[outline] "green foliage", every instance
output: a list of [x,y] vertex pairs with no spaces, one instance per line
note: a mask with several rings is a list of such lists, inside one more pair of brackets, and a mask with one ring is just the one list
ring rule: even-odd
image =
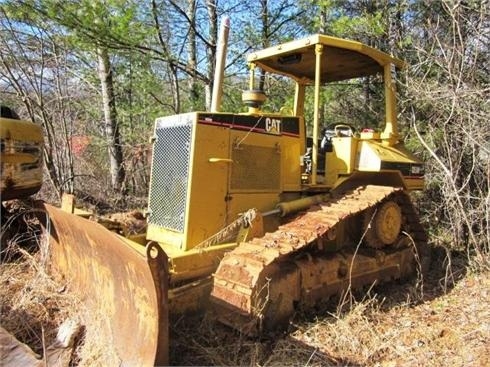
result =
[[386,31],[385,21],[384,21],[382,12],[378,11],[373,14],[364,13],[363,15],[354,17],[343,15],[336,19],[330,26],[331,32],[335,35],[342,38],[349,38],[361,34],[367,37],[379,37],[384,35]]
[[121,0],[102,1],[98,0],[68,1],[62,2],[56,1],[43,1],[39,10],[43,12],[48,18],[53,20],[65,27],[81,42],[87,47],[92,47],[99,42],[109,47],[113,41],[124,40],[129,44],[137,44],[144,39],[144,35],[142,31],[141,23],[137,21],[136,16],[138,4],[133,1]]
[[159,66],[147,56],[138,55],[132,52],[126,53],[121,53],[118,57],[113,59],[113,63],[114,73],[116,77],[115,82],[116,94],[118,109],[118,118],[125,144],[139,144],[147,141],[152,132],[154,119],[159,116],[170,113],[170,110],[163,109],[159,101],[172,98],[164,95],[166,82],[153,73],[153,68]]

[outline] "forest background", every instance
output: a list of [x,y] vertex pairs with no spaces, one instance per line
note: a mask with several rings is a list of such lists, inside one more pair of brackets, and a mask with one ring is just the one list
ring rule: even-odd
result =
[[[315,33],[356,40],[380,49],[405,61],[408,67],[398,74],[399,121],[405,144],[426,162],[426,190],[415,198],[433,243],[466,252],[471,266],[489,269],[490,195],[489,63],[490,11],[488,1],[348,0],[259,0],[255,1],[181,0],[98,0],[64,1],[7,0],[0,3],[0,102],[16,110],[21,117],[42,124],[46,139],[44,154],[46,173],[42,197],[49,201],[58,201],[63,192],[75,193],[80,200],[90,202],[100,208],[126,209],[132,206],[145,207],[148,194],[152,131],[155,117],[208,108],[212,91],[219,23],[224,16],[230,17],[231,25],[222,107],[223,111],[244,111],[240,93],[247,87],[248,75],[244,55],[255,50]],[[335,121],[342,117],[376,129],[379,124],[377,102],[379,82],[365,79],[356,84],[340,85],[324,92],[321,114],[326,120]],[[275,111],[292,104],[293,86],[281,78],[262,74],[259,82],[269,99],[264,109]]]

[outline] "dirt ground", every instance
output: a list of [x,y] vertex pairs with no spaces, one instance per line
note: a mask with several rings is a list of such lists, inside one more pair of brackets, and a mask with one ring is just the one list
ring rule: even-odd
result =
[[[454,252],[450,254],[441,248],[433,251],[431,270],[423,278],[419,276],[403,283],[395,282],[373,287],[363,293],[346,295],[340,298],[330,300],[316,309],[297,312],[287,332],[267,335],[260,339],[250,339],[214,321],[207,316],[174,320],[170,326],[170,361],[172,365],[325,366],[333,365],[380,366],[489,366],[490,360],[490,273],[485,271],[475,272],[468,263],[466,253]],[[58,325],[68,318],[76,317],[82,308],[77,299],[68,294],[63,284],[59,284],[46,273],[43,251],[24,250],[13,244],[0,265],[0,318],[2,326],[41,355],[44,347],[53,339]],[[97,339],[97,332],[88,324],[84,326],[86,339],[79,338],[72,366],[88,366],[105,365],[101,361],[105,340]],[[16,242],[22,244],[41,241],[36,230],[15,237]]]

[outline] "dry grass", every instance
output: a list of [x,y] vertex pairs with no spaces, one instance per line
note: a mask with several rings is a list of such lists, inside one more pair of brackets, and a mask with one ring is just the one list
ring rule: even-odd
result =
[[458,282],[455,288],[446,294],[415,306],[406,304],[393,305],[387,311],[374,299],[357,304],[351,311],[341,316],[330,316],[313,323],[301,325],[300,329],[291,334],[290,338],[297,340],[336,360],[341,360],[342,364],[367,365],[439,366],[443,365],[464,366],[472,365],[477,366],[489,365],[490,313],[488,306],[490,299],[490,281],[489,274],[470,274]]
[[453,253],[449,258],[444,251],[438,251],[434,259],[431,270],[425,279],[423,299],[416,279],[403,283],[390,283],[373,289],[358,301],[351,295],[324,305],[311,314],[303,313],[296,316],[288,333],[267,336],[261,341],[249,339],[207,319],[180,322],[173,325],[171,344],[172,351],[171,362],[176,365],[238,365],[261,366],[328,366],[343,365],[370,366],[479,366],[490,365],[490,310],[490,273],[486,272],[466,274],[467,263],[463,254]]
[[119,365],[119,360],[108,342],[110,336],[104,335],[102,325],[105,321],[105,315],[101,315],[94,310],[88,310],[75,294],[68,292],[65,282],[49,273],[47,259],[48,238],[41,234],[33,216],[33,210],[29,208],[15,208],[15,219],[2,226],[2,263],[0,263],[0,315],[1,325],[19,340],[27,345],[36,353],[43,357],[43,350],[55,340],[59,326],[67,319],[73,320],[82,324],[82,332],[76,340],[76,348],[72,356],[73,366],[92,366]]
[[[250,339],[206,317],[186,318],[171,322],[170,359],[173,365],[319,366],[338,365],[385,366],[438,366],[442,365],[465,366],[477,366],[490,365],[490,276],[490,272],[467,273],[469,268],[466,254],[440,250],[435,253],[430,273],[424,278],[423,295],[420,290],[420,282],[416,279],[403,283],[390,283],[370,289],[367,295],[352,294],[322,305],[312,313],[303,312],[296,315],[287,333],[266,335],[261,339]],[[0,264],[1,325],[39,354],[54,339],[58,326],[68,318],[79,320],[84,327],[83,336],[78,340],[73,366],[117,366],[121,362],[110,348],[111,335],[101,333],[104,316],[85,309],[76,296],[68,293],[64,284],[48,275],[41,251],[29,252],[14,243],[33,242],[42,249],[45,243],[35,230],[12,236],[15,241],[8,241],[9,251],[8,261]]]
[[300,328],[276,344],[271,356],[264,365],[324,365],[324,359],[331,364],[373,366],[440,366],[444,365],[461,366],[483,366],[489,364],[490,316],[488,309],[490,283],[488,273],[469,276],[460,282],[451,293],[414,307],[404,304],[394,307],[388,311],[381,310],[378,302],[370,300],[358,304],[349,312],[341,316],[328,316],[313,323],[300,323]]
[[24,343],[28,345],[37,353],[42,355],[43,348],[52,343],[55,339],[58,327],[63,321],[69,318],[75,318],[78,303],[72,295],[66,293],[61,285],[53,280],[47,273],[40,259],[41,252],[31,253],[11,243],[9,251],[15,252],[16,260],[1,264],[0,281],[0,312],[2,326]]

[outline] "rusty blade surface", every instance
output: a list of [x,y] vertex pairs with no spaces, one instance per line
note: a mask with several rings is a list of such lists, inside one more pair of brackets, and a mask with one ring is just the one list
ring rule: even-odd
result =
[[[168,277],[167,264],[168,259],[163,251],[157,246],[148,246],[145,252],[140,253],[126,243],[122,238],[96,223],[65,212],[46,204],[41,204],[48,216],[44,224],[49,234],[49,252],[51,269],[63,275],[70,289],[78,295],[89,311],[101,319],[101,335],[108,335],[110,340],[102,341],[113,347],[121,366],[148,366],[168,364],[168,319],[167,281]],[[109,365],[104,361],[97,361],[102,365]]]

